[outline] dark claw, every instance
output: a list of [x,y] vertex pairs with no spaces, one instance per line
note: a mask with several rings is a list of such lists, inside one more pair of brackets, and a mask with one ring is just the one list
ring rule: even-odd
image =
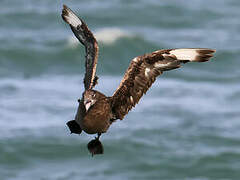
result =
[[102,144],[99,140],[99,138],[97,138],[89,142],[87,146],[89,151],[92,155],[93,156],[96,154],[103,154],[104,152],[104,150]]
[[71,120],[73,121],[69,121],[66,123],[69,128],[71,132],[71,135],[73,133],[77,134],[81,134],[82,130],[75,120]]

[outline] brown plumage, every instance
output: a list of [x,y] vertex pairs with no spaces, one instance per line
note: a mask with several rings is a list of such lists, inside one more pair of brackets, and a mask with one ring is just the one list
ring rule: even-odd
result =
[[72,12],[65,4],[62,11],[62,16],[65,22],[69,24],[74,34],[85,47],[86,51],[86,66],[85,64],[86,71],[84,81],[85,90],[82,95],[82,97],[79,101],[79,106],[74,120],[68,122],[67,124],[72,133],[80,134],[82,130],[89,134],[98,134],[98,136],[88,144],[88,148],[92,155],[97,154],[103,154],[103,147],[99,139],[101,133],[105,133],[113,122],[118,119],[122,120],[127,113],[138,103],[140,99],[147,91],[151,86],[159,75],[160,75],[165,71],[167,71],[181,67],[181,63],[196,62],[203,62],[208,61],[216,50],[204,48],[172,49],[159,50],[151,53],[136,57],[132,60],[119,86],[112,96],[108,97],[101,93],[93,89],[97,82],[98,77],[96,75],[96,68],[98,56],[98,47],[97,42],[93,35],[85,23]]

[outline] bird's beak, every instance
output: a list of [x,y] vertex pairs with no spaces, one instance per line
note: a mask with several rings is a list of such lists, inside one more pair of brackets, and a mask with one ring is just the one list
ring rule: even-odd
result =
[[92,105],[92,101],[90,100],[84,100],[84,105],[87,112],[88,110]]

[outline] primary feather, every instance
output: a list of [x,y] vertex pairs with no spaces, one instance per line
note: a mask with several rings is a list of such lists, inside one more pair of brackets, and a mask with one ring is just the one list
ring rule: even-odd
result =
[[96,85],[97,81],[96,70],[98,58],[98,45],[96,39],[83,20],[78,17],[72,10],[65,5],[63,5],[62,16],[62,17],[65,22],[69,24],[73,32],[76,37],[85,47],[86,54],[85,68],[86,70],[84,80],[84,84],[85,90],[90,89],[91,89]]

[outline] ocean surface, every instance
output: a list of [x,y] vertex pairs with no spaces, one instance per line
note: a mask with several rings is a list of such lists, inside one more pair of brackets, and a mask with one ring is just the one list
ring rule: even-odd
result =
[[[240,0],[234,0],[173,0],[169,1],[163,0],[59,0],[0,0],[0,180],[127,180],[240,180],[240,174],[240,49]],[[100,51],[97,74],[100,78],[96,89],[101,91],[110,97],[118,86],[129,63],[133,57],[164,48],[213,48],[217,50],[214,58],[205,63],[189,63],[178,69],[167,72],[160,76],[138,105],[121,121],[114,123],[106,134],[102,135],[101,140],[105,149],[105,154],[91,157],[85,145],[95,136],[83,133],[79,136],[71,135],[65,123],[74,118],[78,104],[77,100],[83,92],[84,58],[85,54],[83,46],[76,41],[68,25],[62,20],[60,15],[63,3],[67,5],[75,11],[83,18],[94,33],[99,43]]]

